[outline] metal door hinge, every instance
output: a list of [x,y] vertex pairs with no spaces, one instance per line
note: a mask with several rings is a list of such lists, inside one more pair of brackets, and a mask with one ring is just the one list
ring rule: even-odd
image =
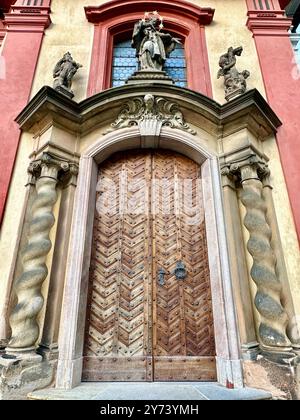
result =
[[167,274],[166,271],[162,268],[160,268],[158,272],[158,283],[160,286],[164,286],[165,284],[165,275]]

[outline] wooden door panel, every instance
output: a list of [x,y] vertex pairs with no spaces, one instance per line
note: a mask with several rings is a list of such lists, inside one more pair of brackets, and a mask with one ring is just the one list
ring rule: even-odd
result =
[[84,357],[82,381],[106,381],[110,382],[119,381],[126,381],[130,382],[135,381],[149,381],[149,375],[152,380],[152,356],[148,357],[144,356],[132,356],[128,358],[124,357],[106,357],[102,358],[96,357],[88,357]]
[[[135,211],[142,203],[145,190],[144,180],[151,177],[151,156],[143,153],[130,153],[130,158],[127,154],[116,155],[101,166],[99,173],[96,213],[94,228],[94,240],[90,274],[90,283],[83,370],[83,381],[123,381],[152,380],[152,356],[147,361],[147,356],[152,355],[152,339],[149,333],[149,321],[152,311],[151,281],[152,277],[150,218],[148,213]],[[112,182],[115,190],[111,191]]]
[[[165,199],[169,199],[169,206],[163,207],[163,199],[157,192],[155,217],[153,222],[154,258],[153,278],[154,296],[156,303],[154,310],[154,380],[212,380],[216,379],[215,360],[215,351],[210,284],[202,192],[200,177],[200,169],[197,164],[178,154],[170,153],[166,159],[167,152],[159,152],[155,154],[153,166],[153,178],[167,181],[169,186]],[[187,276],[185,280],[178,280],[174,272],[179,261],[183,262],[186,268]],[[158,285],[157,274],[162,268],[165,272],[165,285]],[[169,207],[170,212],[166,214],[165,209]]]
[[216,377],[216,368],[215,357],[186,357],[178,356],[172,357],[164,356],[160,357],[154,356],[154,380],[157,381],[215,381]]

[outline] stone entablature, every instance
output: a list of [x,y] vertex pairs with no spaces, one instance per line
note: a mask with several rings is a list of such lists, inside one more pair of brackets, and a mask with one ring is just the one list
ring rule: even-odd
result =
[[[222,105],[205,96],[187,89],[171,86],[155,84],[151,85],[147,84],[136,85],[129,85],[102,92],[79,103],[74,102],[47,86],[43,87],[29,103],[27,107],[18,116],[17,120],[23,131],[29,131],[38,136],[37,129],[43,132],[49,127],[49,119],[72,132],[79,132],[83,138],[92,128],[105,127],[114,122],[119,114],[123,105],[129,100],[144,97],[147,93],[171,101],[175,99],[183,115],[192,127],[201,126],[199,119],[203,118],[209,122],[204,130],[215,136],[225,138],[242,128],[246,128],[262,141],[275,133],[281,122],[257,90],[250,90],[226,104]],[[100,119],[98,113],[102,114]]]

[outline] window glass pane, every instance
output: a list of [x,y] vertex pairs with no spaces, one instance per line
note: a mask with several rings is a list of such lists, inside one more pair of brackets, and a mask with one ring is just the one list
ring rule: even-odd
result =
[[[138,61],[135,55],[135,49],[131,47],[131,40],[130,40],[115,44],[113,54],[112,82],[112,86],[115,87],[124,85],[126,80],[136,71],[138,70]],[[176,86],[187,87],[185,53],[183,45],[177,45],[175,49],[167,60],[164,69],[169,76],[174,79]]]

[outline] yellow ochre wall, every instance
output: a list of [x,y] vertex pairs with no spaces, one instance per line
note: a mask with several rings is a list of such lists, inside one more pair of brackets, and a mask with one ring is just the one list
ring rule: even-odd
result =
[[[83,67],[74,78],[73,87],[76,102],[85,99],[86,95],[92,48],[94,26],[85,19],[84,6],[104,4],[104,0],[52,0],[51,9],[51,16],[52,24],[46,31],[36,72],[31,95],[32,98],[42,86],[53,84],[52,72],[56,63],[66,51],[70,51],[77,62],[82,63]],[[214,99],[221,103],[225,103],[224,96],[223,81],[216,78],[219,58],[230,46],[243,46],[244,50],[243,54],[238,61],[238,68],[242,70],[246,69],[251,72],[251,76],[248,80],[248,89],[257,88],[264,97],[265,92],[255,46],[252,34],[246,27],[247,11],[245,0],[195,0],[190,2],[205,7],[211,7],[216,9],[215,16],[212,24],[206,28],[206,36]],[[3,310],[10,278],[10,271],[13,261],[22,211],[25,195],[26,172],[29,161],[28,157],[33,148],[33,142],[30,135],[27,133],[22,135],[9,195],[0,238],[0,339],[3,338]],[[296,312],[300,317],[300,262],[299,249],[285,183],[275,140],[272,138],[265,143],[265,152],[271,159],[270,166],[272,173],[272,182],[274,186],[274,199],[291,288]]]

